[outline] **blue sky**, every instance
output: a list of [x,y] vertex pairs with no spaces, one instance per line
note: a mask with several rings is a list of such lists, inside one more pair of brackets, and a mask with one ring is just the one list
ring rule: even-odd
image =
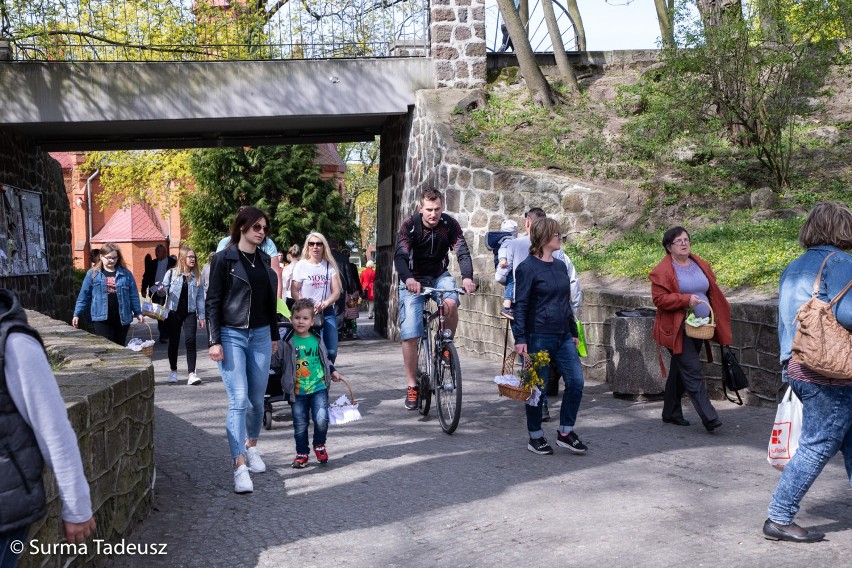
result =
[[[660,35],[653,0],[608,0],[577,0],[586,31],[588,50],[652,49],[657,47],[657,39]],[[551,50],[546,28],[542,20],[540,0],[529,0],[531,12],[530,33],[533,51],[547,51]],[[488,48],[493,51],[501,45],[502,37],[499,26],[499,12],[495,0],[486,0],[486,40]],[[568,20],[562,20],[559,8],[555,5],[560,26]],[[555,0],[564,6],[568,4],[563,0]],[[566,41],[566,48],[571,48]]]
[[656,48],[660,34],[653,0],[634,0],[628,5],[612,5],[618,3],[622,3],[626,0],[610,0],[611,5],[603,0],[577,0],[586,31],[587,49],[592,50],[641,49]]

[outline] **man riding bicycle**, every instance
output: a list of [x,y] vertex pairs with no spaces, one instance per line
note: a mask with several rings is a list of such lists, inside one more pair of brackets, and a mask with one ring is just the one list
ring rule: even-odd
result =
[[[417,406],[416,372],[417,368],[417,343],[423,332],[422,316],[425,297],[420,295],[421,287],[425,286],[445,290],[456,289],[456,280],[447,270],[449,262],[448,252],[452,250],[456,256],[462,275],[462,286],[466,292],[471,293],[477,288],[473,280],[473,267],[469,251],[460,226],[456,220],[443,212],[443,196],[438,190],[429,188],[423,191],[420,201],[419,212],[404,221],[399,230],[394,262],[399,278],[400,333],[403,344],[403,358],[408,384],[404,406],[409,410],[415,410]],[[454,335],[458,322],[459,294],[452,293],[444,296],[445,316],[445,325]]]

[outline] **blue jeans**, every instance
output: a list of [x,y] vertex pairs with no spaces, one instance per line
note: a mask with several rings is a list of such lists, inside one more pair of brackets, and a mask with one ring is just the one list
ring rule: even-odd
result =
[[506,278],[505,291],[504,289],[503,299],[514,300],[514,288],[515,286],[513,273],[510,271]]
[[843,453],[846,472],[852,486],[852,386],[826,386],[816,385],[790,378],[790,385],[803,404],[802,430],[797,451],[784,469],[769,506],[768,517],[774,522],[785,525],[792,523],[801,501],[826,464],[839,450]]
[[[529,333],[528,338],[527,350],[531,354],[543,351],[548,352],[552,361],[562,375],[565,386],[560,412],[559,433],[566,434],[571,432],[575,423],[583,393],[584,381],[579,356],[570,333],[558,334],[547,334]],[[536,407],[525,404],[528,433],[533,440],[544,436],[541,426],[543,396]],[[546,393],[549,377],[549,365],[538,369],[539,376],[545,381],[540,390]]]
[[297,454],[308,454],[309,450],[308,428],[309,412],[313,418],[314,426],[313,443],[314,447],[325,445],[329,421],[328,414],[328,390],[324,388],[309,395],[296,395],[292,405],[294,432]]
[[20,541],[24,543],[24,549],[28,548],[28,541],[27,537],[29,525],[0,534],[0,568],[14,568],[21,553],[16,553],[11,551],[10,546],[13,541]]
[[323,311],[324,323],[320,332],[320,336],[327,349],[329,361],[334,364],[338,351],[339,340],[338,335],[338,323],[334,306],[330,306]]
[[[406,287],[404,282],[400,282],[398,289],[400,314],[399,312],[400,335],[402,341],[421,337],[423,333],[423,322],[422,317],[424,304],[426,300],[426,296],[412,294]],[[450,290],[457,287],[455,278],[445,271],[436,281],[432,288],[444,290]],[[460,305],[458,293],[446,294],[443,299],[453,299],[458,307]]]
[[226,429],[232,458],[236,460],[240,455],[245,455],[245,444],[247,440],[255,440],[259,437],[264,411],[264,397],[269,377],[272,344],[269,326],[253,329],[221,327],[221,342],[224,358],[218,365],[229,400]]

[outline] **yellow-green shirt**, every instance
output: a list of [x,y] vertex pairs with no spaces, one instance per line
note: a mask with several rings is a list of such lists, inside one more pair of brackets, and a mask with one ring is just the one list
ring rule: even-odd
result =
[[324,372],[321,361],[319,341],[317,337],[311,334],[307,337],[293,336],[296,366],[295,371],[295,395],[307,395],[325,389]]

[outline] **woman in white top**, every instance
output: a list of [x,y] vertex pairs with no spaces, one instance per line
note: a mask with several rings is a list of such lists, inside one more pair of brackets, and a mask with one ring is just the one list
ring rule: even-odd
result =
[[334,364],[338,349],[338,325],[335,310],[335,303],[340,296],[342,288],[336,263],[333,258],[326,238],[318,232],[312,232],[307,237],[302,252],[302,258],[294,266],[291,285],[291,295],[294,300],[309,298],[314,301],[315,311],[323,315],[324,321],[321,330],[321,337],[327,349],[329,360]]

